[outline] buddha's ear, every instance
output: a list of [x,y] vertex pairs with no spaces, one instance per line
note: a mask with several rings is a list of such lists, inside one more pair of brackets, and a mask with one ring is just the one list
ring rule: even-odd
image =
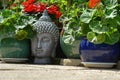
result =
[[57,42],[54,46],[54,50],[53,48],[51,56],[53,59],[56,55],[56,54]]

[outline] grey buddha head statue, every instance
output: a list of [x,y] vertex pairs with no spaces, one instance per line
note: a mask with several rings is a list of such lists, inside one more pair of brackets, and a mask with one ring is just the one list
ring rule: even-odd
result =
[[48,15],[46,9],[43,13],[43,14],[40,18],[35,24],[34,22],[34,31],[35,29],[37,33],[36,38],[35,36],[32,40],[32,53],[35,58],[34,63],[40,63],[42,64],[47,63],[51,63],[51,62],[50,58],[55,57],[55,54],[57,43],[59,36],[59,31],[56,25],[53,23],[52,22],[49,16]]

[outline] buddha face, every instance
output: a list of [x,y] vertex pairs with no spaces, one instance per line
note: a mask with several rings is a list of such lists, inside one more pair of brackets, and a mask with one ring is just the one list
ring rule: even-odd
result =
[[33,39],[32,44],[32,52],[35,57],[48,57],[52,56],[53,52],[55,48],[55,42],[53,36],[49,33],[39,33],[41,34],[37,34],[37,37]]

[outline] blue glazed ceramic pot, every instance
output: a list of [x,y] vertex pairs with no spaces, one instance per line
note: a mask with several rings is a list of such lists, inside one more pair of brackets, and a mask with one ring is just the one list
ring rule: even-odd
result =
[[86,39],[83,39],[80,43],[80,50],[79,48],[80,55],[82,62],[86,62],[99,63],[116,63],[118,60],[120,52],[119,45],[118,43],[117,43],[113,45],[103,44],[105,43],[101,44],[94,44],[90,42]]

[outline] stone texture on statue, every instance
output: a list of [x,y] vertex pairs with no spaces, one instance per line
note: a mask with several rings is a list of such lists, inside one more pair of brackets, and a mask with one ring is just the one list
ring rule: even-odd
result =
[[33,24],[34,26],[34,30],[38,31],[37,32],[37,35],[33,38],[31,42],[32,42],[32,53],[35,58],[34,61],[34,63],[43,64],[47,64],[51,63],[51,58],[55,57],[55,52],[57,44],[57,43],[59,36],[59,31],[56,25],[52,22],[50,17],[48,15],[46,9],[43,13],[43,14],[37,22]]

